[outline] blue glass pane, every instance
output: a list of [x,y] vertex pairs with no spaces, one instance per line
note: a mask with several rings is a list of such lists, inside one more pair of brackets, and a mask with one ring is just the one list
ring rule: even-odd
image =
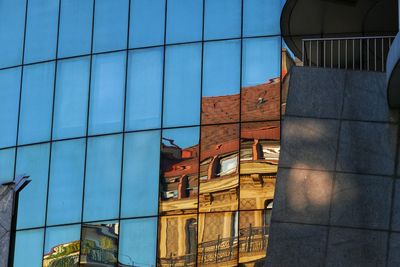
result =
[[85,160],[85,145],[86,143],[84,139],[77,139],[79,140],[74,140],[58,142],[53,143],[52,150],[52,154],[50,174],[50,179],[48,205],[47,223],[49,225],[79,222],[81,218],[82,199],[83,189],[84,164]]
[[117,50],[126,48],[127,43],[129,0],[97,0],[95,6],[95,13],[93,45],[93,52],[100,52]]
[[164,43],[165,13],[165,0],[132,0],[131,5],[130,33],[129,39],[130,38],[129,42],[130,48],[152,46],[157,45],[161,45]]
[[163,48],[156,48],[154,49],[147,49],[130,52],[129,57],[128,83],[127,96],[126,125],[126,130],[134,130],[154,128],[159,128],[161,120],[162,92],[163,68]]
[[17,125],[18,121],[19,98],[20,94],[20,90],[21,68],[14,68],[11,69],[0,71],[0,138],[0,147],[4,147],[15,146],[16,140]]
[[57,71],[57,85],[55,93],[54,121],[53,130],[53,139],[58,139],[82,136],[86,133],[87,108],[88,98],[90,60],[91,59],[88,57],[59,61]]
[[124,99],[125,83],[125,65],[126,52],[121,52],[119,53],[107,54],[94,56],[93,59],[90,103],[89,126],[89,133],[92,134],[108,133],[113,132],[119,132],[122,130],[123,122]]
[[53,100],[54,82],[54,62],[37,64],[24,67],[21,106],[20,113],[19,136],[19,144],[24,144],[45,141],[50,139],[51,124]]
[[250,39],[244,40],[243,45],[243,73],[242,86],[250,86],[265,83],[270,79],[279,77],[280,73],[280,37],[274,37],[272,38],[260,38]]
[[216,39],[231,38],[240,37],[241,33],[241,10],[242,0],[205,0],[205,11],[204,34],[204,39]]
[[61,1],[60,27],[59,32],[59,40],[58,57],[65,57],[85,54],[89,54],[91,49],[92,24],[93,8],[93,0],[69,0],[67,1]]
[[45,221],[45,213],[47,189],[49,156],[49,145],[47,144],[30,146],[18,148],[17,158],[16,175],[20,175],[25,174],[30,176],[31,182],[20,192],[19,197],[18,214],[17,229],[37,227],[43,226]]
[[157,218],[147,218],[149,219],[125,220],[121,221],[120,239],[119,246],[119,261],[126,266],[156,266],[156,254],[157,232]]
[[84,221],[91,221],[96,220],[117,218],[119,213],[119,200],[120,184],[121,168],[122,146],[122,135],[113,135],[103,137],[89,138],[88,144],[86,174],[85,196],[84,201]]
[[71,225],[73,226],[53,227],[46,228],[46,237],[44,251],[43,262],[43,266],[59,266],[60,262],[64,262],[64,266],[73,267],[78,267],[77,260],[76,262],[72,261],[74,260],[68,261],[68,259],[79,259],[80,230],[80,225]]
[[164,113],[163,115],[164,127],[176,126],[193,125],[199,124],[200,110],[200,90],[201,68],[201,44],[193,44],[189,45],[181,45],[168,47],[166,51],[165,81],[164,102]]
[[26,0],[4,0],[0,2],[0,68],[17,65],[21,65],[22,61],[23,40],[24,34],[25,16],[26,4]]
[[185,0],[168,0],[167,17],[167,36],[166,43],[179,43],[184,42],[197,41],[202,39],[202,28],[203,6],[203,0],[193,0],[189,1]]
[[204,44],[203,82],[202,99],[202,124],[230,122],[237,122],[239,118],[240,80],[240,66],[241,44],[239,40],[231,41],[208,42]]
[[42,267],[42,262],[43,244],[44,230],[42,229],[36,229],[38,230],[20,231],[16,232],[16,238],[14,260],[14,267],[24,267],[28,266],[33,267]]
[[13,180],[14,174],[15,151],[15,150],[14,148],[10,149],[0,150],[0,184]]
[[158,201],[158,190],[159,170],[160,166],[159,162],[160,146],[160,131],[146,131],[126,135],[125,140],[123,177],[122,192],[122,200],[121,217],[127,217],[157,215]]
[[58,18],[59,8],[59,1],[51,0],[29,0],[28,5],[27,24],[25,46],[25,52],[24,63],[29,63],[47,60],[55,58],[57,39]]
[[280,31],[280,18],[281,12],[282,0],[244,0],[243,13],[243,35],[247,37],[250,36],[277,35]]

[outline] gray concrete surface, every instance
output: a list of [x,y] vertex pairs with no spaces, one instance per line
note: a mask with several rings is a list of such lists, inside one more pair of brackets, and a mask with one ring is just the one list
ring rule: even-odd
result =
[[282,123],[281,153],[278,173],[267,258],[265,266],[280,267],[346,266],[350,267],[381,266],[400,266],[400,257],[398,251],[400,247],[400,181],[397,180],[399,175],[398,112],[388,108],[384,73],[365,72],[301,67],[294,67],[291,71],[291,75],[285,116]]

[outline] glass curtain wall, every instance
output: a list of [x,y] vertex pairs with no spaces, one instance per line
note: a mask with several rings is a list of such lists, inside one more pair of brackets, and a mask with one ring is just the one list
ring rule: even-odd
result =
[[19,174],[28,174],[33,181],[20,193],[15,247],[13,263],[15,267],[70,266],[262,266],[267,254],[269,227],[279,158],[282,82],[286,73],[286,53],[282,52],[279,22],[283,0],[5,0],[0,2],[0,99],[0,179],[6,181]]

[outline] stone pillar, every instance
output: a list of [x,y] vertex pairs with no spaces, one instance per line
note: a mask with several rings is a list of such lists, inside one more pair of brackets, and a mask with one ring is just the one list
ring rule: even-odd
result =
[[0,186],[0,267],[7,267],[8,263],[9,248],[10,236],[11,225],[12,215],[13,195],[12,185],[10,186]]

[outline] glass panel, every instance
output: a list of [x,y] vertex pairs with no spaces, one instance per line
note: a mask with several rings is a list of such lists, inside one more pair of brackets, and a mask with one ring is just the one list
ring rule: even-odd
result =
[[244,40],[243,47],[243,72],[241,102],[242,121],[279,120],[280,116],[280,38],[257,38]]
[[24,63],[30,63],[53,59],[56,57],[57,34],[59,7],[59,1],[49,0],[29,0],[28,5],[26,33],[25,48]]
[[42,266],[43,241],[44,231],[43,229],[36,229],[38,230],[20,231],[16,232],[16,238],[13,267],[24,267],[28,266],[37,267]]
[[280,149],[280,122],[251,123],[243,123],[241,126],[240,176],[240,210],[264,209],[266,203],[273,200],[275,188],[275,182],[278,168],[278,164]]
[[117,50],[126,48],[127,44],[128,20],[129,4],[129,0],[96,0],[95,11],[94,31],[93,42],[93,53]]
[[47,191],[48,174],[49,154],[49,144],[42,144],[44,145],[27,146],[18,148],[17,158],[16,175],[21,175],[25,174],[30,176],[31,181],[19,194],[17,229],[30,228],[44,226],[45,220],[46,199]]
[[241,36],[241,12],[242,0],[205,0],[205,7],[204,38],[207,40],[211,39],[215,39],[236,38]]
[[198,41],[202,39],[202,28],[203,6],[202,0],[193,0],[189,1],[185,0],[168,0],[167,17],[167,43],[180,43],[185,42]]
[[0,68],[18,65],[22,64],[22,56],[25,20],[26,0],[4,0],[0,2]]
[[67,1],[61,1],[61,8],[59,36],[59,40],[58,57],[67,57],[85,54],[89,54],[91,49],[92,26],[93,6],[93,0],[69,0]]
[[[0,129],[1,127],[0,136],[0,147],[6,147],[15,146],[16,142],[17,129],[19,104],[21,72],[21,68],[13,68],[9,69],[0,71]],[[1,9],[1,2],[0,7]]]
[[157,262],[157,266],[163,267],[178,266],[185,266],[192,267],[196,266],[197,242],[197,214],[191,215],[167,216],[159,217],[158,255]]
[[200,110],[201,58],[201,44],[192,44],[188,45],[180,45],[167,47],[166,54],[164,101],[164,112],[163,117],[164,127],[192,125],[198,125],[199,123]]
[[117,218],[119,213],[119,201],[121,168],[122,146],[122,135],[113,135],[111,136],[89,138],[88,142],[87,153],[86,179],[84,205],[84,221],[91,221],[105,219]]
[[159,159],[160,143],[160,131],[144,131],[125,135],[124,162],[122,193],[122,198],[121,217],[127,217],[157,215],[158,203],[158,184],[160,163]]
[[88,98],[89,78],[90,58],[88,57],[58,61],[57,75],[57,79],[55,95],[54,121],[53,130],[53,139],[59,139],[84,136],[86,132],[87,110]]
[[123,123],[124,98],[125,84],[125,70],[126,66],[125,62],[126,54],[125,52],[116,53],[99,55],[93,57],[93,60],[90,103],[89,124],[89,135],[114,132],[121,132]]
[[161,163],[160,192],[161,196],[160,213],[164,214],[196,213],[198,200],[198,167],[199,161],[198,157],[199,151],[199,127],[184,128],[167,130],[163,130],[163,135],[161,151]]
[[11,149],[0,150],[0,184],[7,182],[12,181],[14,177],[14,173],[15,153],[15,149],[13,148]]
[[199,210],[203,212],[235,210],[238,208],[238,168],[239,146],[239,124],[232,124],[230,125],[206,126],[201,126],[201,144],[200,183]]
[[245,37],[252,36],[275,35],[279,34],[280,30],[280,24],[281,6],[284,1],[280,0],[244,0],[243,15],[243,34]]
[[50,181],[48,202],[47,225],[79,222],[81,219],[82,198],[83,190],[83,182],[85,155],[85,139],[80,139],[78,140],[73,140],[53,143],[52,150],[52,154],[50,174]]
[[24,67],[21,106],[20,112],[19,135],[19,144],[26,144],[50,140],[51,124],[53,99],[54,83],[54,62],[32,65]]
[[165,0],[132,0],[131,5],[130,35],[129,39],[130,48],[151,46],[160,45],[164,44],[165,12]]
[[129,60],[128,79],[126,117],[126,130],[137,130],[155,128],[160,128],[161,118],[162,96],[163,72],[163,48],[155,48],[153,49],[147,49],[131,51],[129,54]]
[[240,41],[224,41],[222,42],[209,42],[204,44],[203,86],[202,93],[202,124],[211,124],[229,122],[239,122],[240,102]]
[[122,266],[156,266],[156,257],[157,235],[157,218],[146,218],[148,219],[126,220],[121,221],[120,239],[119,248],[119,263]]
[[266,258],[266,255],[268,240],[271,210],[272,211],[271,207],[264,210],[256,211],[241,211],[239,217],[239,259],[240,267],[264,266]]
[[220,212],[218,213],[207,213],[199,214],[199,230],[198,234],[199,238],[198,242],[198,266],[205,266],[217,262],[221,266],[237,266],[238,240],[238,212]]
[[79,263],[80,241],[80,225],[74,225],[72,226],[54,227],[46,228],[46,237],[44,253],[43,260],[43,267],[53,267],[60,266],[77,267]]
[[118,246],[118,237],[119,227],[118,223],[114,221],[113,222],[101,222],[93,224],[82,224],[82,238],[80,262],[80,266],[96,266],[113,267],[117,266]]

